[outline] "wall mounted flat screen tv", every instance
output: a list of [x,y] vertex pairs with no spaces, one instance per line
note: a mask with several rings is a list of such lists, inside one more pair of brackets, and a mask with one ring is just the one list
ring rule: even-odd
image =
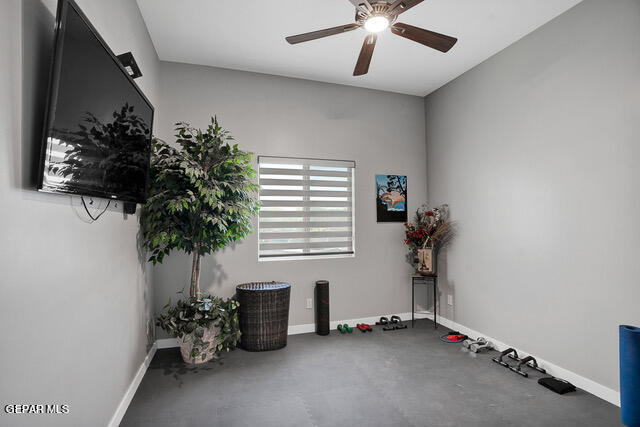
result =
[[139,203],[145,202],[150,158],[151,133],[154,113],[154,108],[80,9],[73,0],[59,0],[56,22],[56,37],[54,55],[49,85],[48,105],[46,113],[39,185],[41,191],[99,197]]

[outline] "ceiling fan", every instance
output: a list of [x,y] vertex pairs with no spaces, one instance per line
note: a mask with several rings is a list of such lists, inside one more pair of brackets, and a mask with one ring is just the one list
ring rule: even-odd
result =
[[330,28],[292,36],[286,37],[286,41],[293,44],[309,41],[354,30],[363,27],[370,33],[365,38],[353,75],[358,76],[367,74],[377,39],[377,33],[381,32],[390,27],[392,33],[440,51],[447,53],[455,44],[458,39],[407,24],[395,22],[398,16],[425,0],[348,0],[356,7],[355,23]]

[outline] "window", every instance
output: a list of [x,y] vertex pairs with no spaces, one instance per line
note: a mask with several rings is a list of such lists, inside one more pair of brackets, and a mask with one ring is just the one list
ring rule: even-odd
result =
[[259,260],[294,259],[304,259],[316,257],[337,257],[352,256],[354,252],[354,204],[353,189],[355,162],[331,160],[287,158],[260,156],[258,160],[261,208],[259,214]]

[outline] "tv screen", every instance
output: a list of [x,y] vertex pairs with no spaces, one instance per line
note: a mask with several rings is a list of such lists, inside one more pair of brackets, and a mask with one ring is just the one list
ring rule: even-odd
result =
[[154,111],[153,107],[85,16],[72,0],[59,0],[57,18],[55,50],[49,86],[48,107],[46,114],[39,189],[43,191],[91,196],[141,203],[145,201],[150,157],[151,132]]

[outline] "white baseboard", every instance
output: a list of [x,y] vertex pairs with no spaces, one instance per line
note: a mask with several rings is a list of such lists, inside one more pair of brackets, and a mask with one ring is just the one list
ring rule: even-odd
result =
[[[620,406],[620,393],[601,384],[595,382],[589,379],[545,360],[536,357],[537,362],[546,369],[549,374],[566,380],[578,387],[604,400],[617,406]],[[459,331],[464,334],[475,338],[481,336],[492,342],[500,352],[513,346],[504,343],[478,331],[476,331],[446,318],[439,317],[438,320],[440,324],[450,329]],[[516,348],[518,354],[524,356],[529,354]]]
[[157,344],[154,343],[145,358],[124,395],[108,425],[110,427],[118,427],[120,424],[142,380],[157,350]]
[[166,338],[164,339],[160,339],[156,340],[156,344],[158,349],[161,349],[178,347],[178,343],[176,338]]
[[[381,316],[375,316],[371,317],[368,317],[352,319],[332,321],[330,323],[330,329],[336,329],[338,325],[346,323],[354,327],[360,323],[373,324],[380,319]],[[315,322],[310,324],[302,324],[289,326],[288,331],[288,335],[294,335],[315,332]],[[428,313],[418,312],[415,315],[415,319],[433,319],[433,315]],[[411,312],[396,314],[404,321],[411,321]],[[385,313],[385,315],[388,319],[391,315]]]

